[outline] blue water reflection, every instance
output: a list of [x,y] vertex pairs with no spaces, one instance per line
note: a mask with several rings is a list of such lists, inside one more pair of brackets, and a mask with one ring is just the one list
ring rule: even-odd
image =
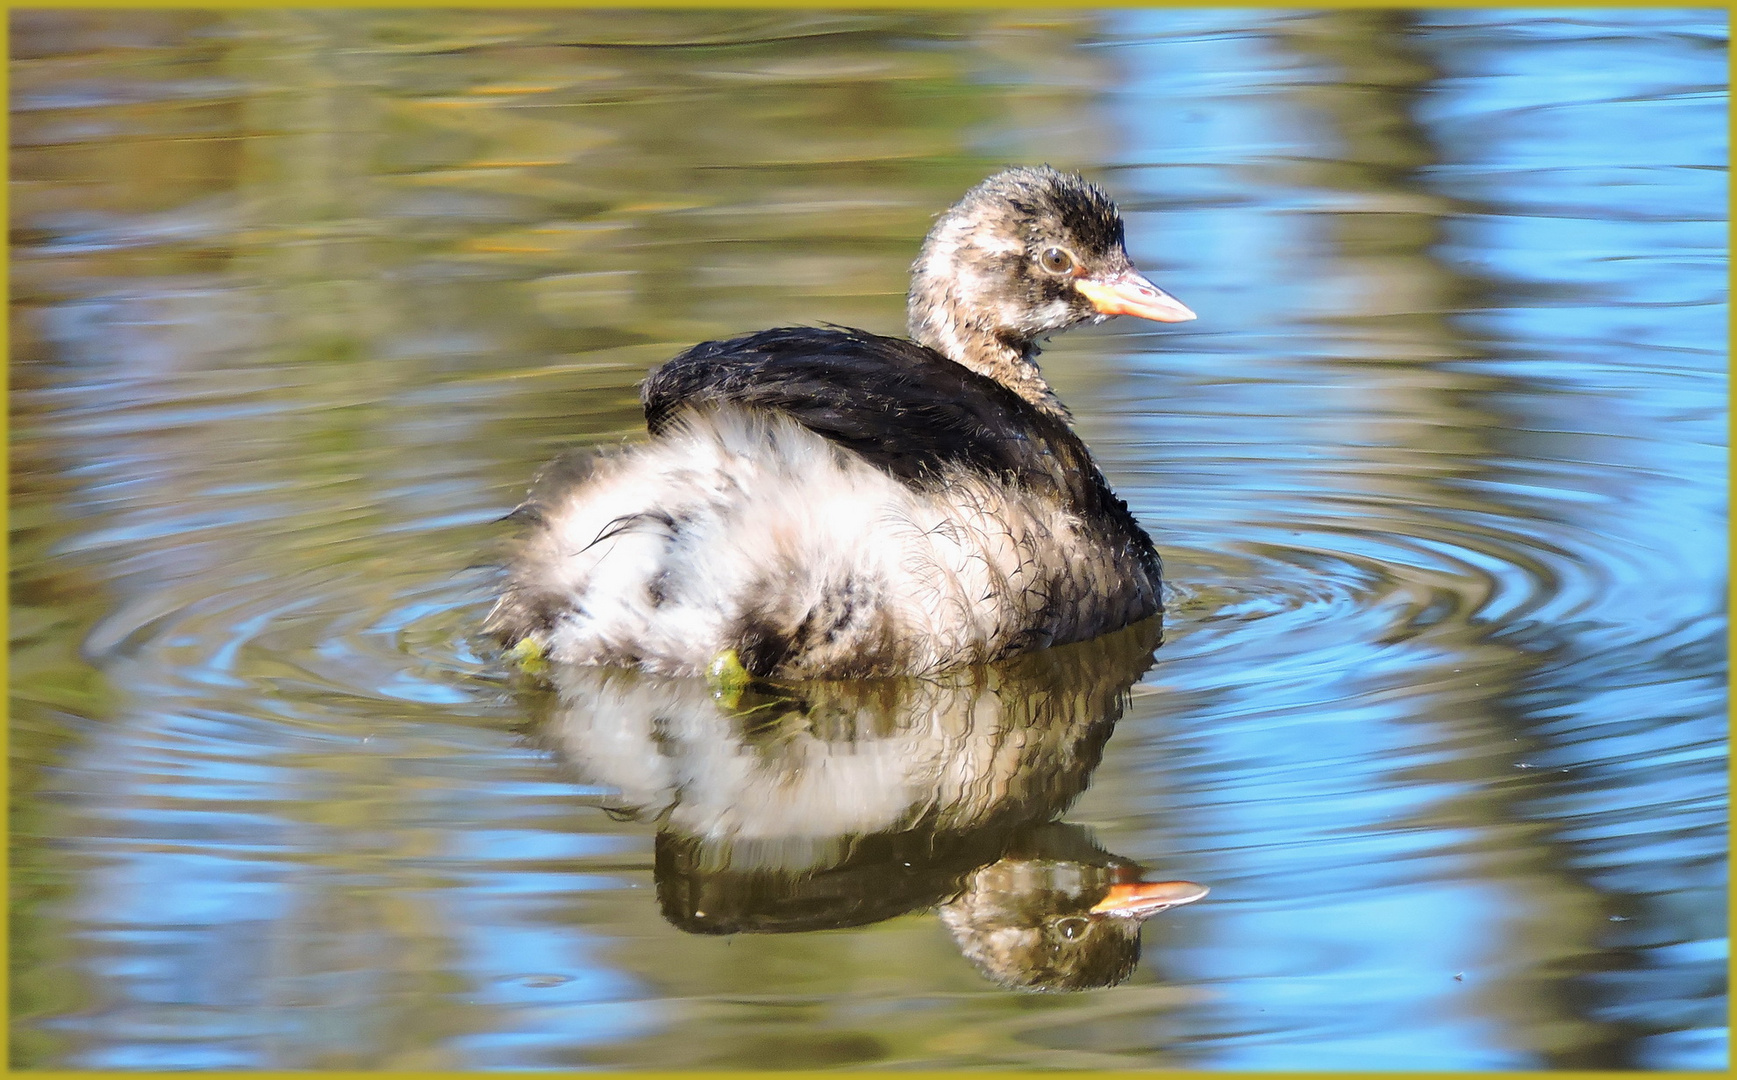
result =
[[[1297,190],[1293,163],[1356,156],[1296,104],[1217,90],[1198,66],[1277,86],[1325,83],[1319,64],[1263,58],[1273,43],[1231,37],[1238,14],[1145,12],[1120,19],[1118,115],[1140,153],[1124,176],[1157,208],[1146,229],[1166,275],[1206,318],[1142,359],[1167,373],[1117,419],[1164,448],[1151,489],[1129,497],[1154,520],[1211,503],[1174,542],[1211,549],[1264,530],[1209,484],[1229,485],[1300,548],[1296,526],[1334,504],[1412,521],[1395,536],[1323,537],[1319,549],[1375,566],[1487,578],[1490,591],[1469,617],[1503,644],[1545,658],[1493,695],[1475,677],[1490,645],[1371,642],[1343,621],[1265,640],[1278,657],[1226,645],[1212,660],[1240,672],[1242,690],[1197,671],[1187,684],[1211,700],[1189,735],[1187,808],[1169,807],[1211,862],[1217,905],[1195,912],[1207,941],[1167,960],[1217,984],[1217,1001],[1169,1030],[1233,1032],[1190,1052],[1189,1061],[1228,1068],[1529,1068],[1538,1060],[1466,1006],[1499,982],[1526,979],[1528,926],[1512,921],[1540,868],[1491,873],[1501,834],[1463,820],[1471,805],[1504,787],[1523,818],[1547,824],[1578,865],[1646,865],[1620,882],[1596,875],[1577,902],[1592,909],[1703,888],[1711,911],[1723,910],[1723,587],[1726,559],[1723,495],[1705,479],[1724,475],[1725,176],[1723,25],[1683,18],[1630,54],[1625,23],[1655,23],[1654,14],[1424,13],[1409,56],[1445,71],[1398,103],[1428,154],[1404,194]],[[1417,354],[1501,381],[1478,404],[1503,414],[1490,445],[1422,464],[1415,476],[1481,508],[1429,507],[1421,487],[1370,481],[1388,470],[1358,458],[1404,455],[1408,434],[1370,400],[1369,339],[1353,321],[1315,321],[1322,309],[1381,317],[1393,289],[1423,311],[1471,287],[1477,295],[1448,338],[1431,326],[1388,340],[1390,357]],[[1705,994],[1719,947],[1700,961],[1673,956],[1672,975],[1641,981],[1631,969],[1588,973],[1586,993],[1633,993],[1623,1018],[1643,1031],[1633,1065],[1719,1068],[1720,1040],[1669,1032],[1678,1023],[1719,1023],[1681,1000]],[[1436,239],[1422,249],[1454,273],[1324,287],[1322,213],[1413,213]],[[1571,657],[1586,650],[1629,669],[1668,654],[1689,660],[1662,695],[1655,676],[1635,678],[1633,695],[1588,679]],[[1507,732],[1484,778],[1445,779],[1467,750],[1466,707],[1490,712],[1484,738]],[[1635,829],[1632,807],[1663,796],[1661,782],[1681,795],[1682,834]],[[1373,703],[1431,671],[1448,694]],[[1248,351],[1252,333],[1291,327],[1277,360]],[[1427,379],[1384,371],[1377,379],[1409,395],[1429,392]],[[1700,779],[1683,787],[1657,777],[1665,759]],[[1182,59],[1193,42],[1217,29],[1210,56]],[[1168,684],[1189,667],[1172,653],[1161,669]],[[1205,160],[1218,168],[1167,169],[1164,162]],[[1214,347],[1221,334],[1238,334],[1239,350]]]

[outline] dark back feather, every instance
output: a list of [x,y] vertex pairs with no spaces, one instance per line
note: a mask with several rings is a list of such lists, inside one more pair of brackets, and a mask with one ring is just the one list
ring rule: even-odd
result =
[[641,397],[649,431],[656,438],[685,410],[732,405],[783,415],[917,489],[934,488],[951,466],[962,468],[1045,495],[1090,522],[1101,523],[1114,536],[1150,551],[1150,542],[1120,499],[1111,492],[1082,442],[1062,420],[1038,410],[1012,390],[914,342],[846,328],[787,327],[697,345],[659,367],[644,381]]

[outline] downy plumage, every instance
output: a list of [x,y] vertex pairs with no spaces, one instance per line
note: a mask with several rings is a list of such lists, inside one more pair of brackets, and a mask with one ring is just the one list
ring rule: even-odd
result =
[[1194,315],[1134,271],[1124,249],[1122,219],[1103,192],[1080,178],[1044,167],[1009,169],[979,184],[937,221],[912,269],[908,341],[849,329],[781,328],[696,346],[654,371],[641,388],[650,442],[621,449],[567,455],[548,466],[515,516],[527,525],[489,625],[508,645],[526,641],[555,662],[630,666],[661,674],[697,674],[731,651],[750,675],[785,679],[919,674],[1090,638],[1158,613],[1161,566],[1150,539],[1107,485],[1035,362],[1038,337],[1121,313],[1172,323]]

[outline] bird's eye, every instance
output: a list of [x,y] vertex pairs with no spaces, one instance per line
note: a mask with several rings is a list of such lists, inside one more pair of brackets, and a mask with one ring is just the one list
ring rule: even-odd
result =
[[1041,254],[1039,262],[1043,270],[1049,273],[1059,275],[1070,273],[1077,263],[1071,253],[1060,247],[1052,247],[1047,249]]
[[1074,916],[1059,920],[1056,925],[1058,932],[1068,940],[1076,940],[1084,934],[1090,922],[1085,917]]

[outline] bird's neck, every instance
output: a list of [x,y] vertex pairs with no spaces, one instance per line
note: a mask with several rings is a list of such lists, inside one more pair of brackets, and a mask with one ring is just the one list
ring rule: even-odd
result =
[[1039,351],[1033,341],[1013,339],[974,322],[952,296],[914,291],[909,310],[909,333],[913,340],[979,374],[1001,383],[1041,410],[1068,421],[1073,417],[1043,376],[1035,360]]

